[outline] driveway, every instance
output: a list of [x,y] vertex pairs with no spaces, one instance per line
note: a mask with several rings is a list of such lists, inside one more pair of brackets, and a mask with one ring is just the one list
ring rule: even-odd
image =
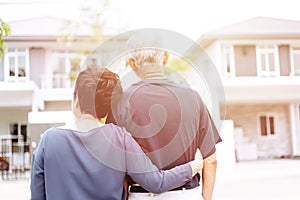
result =
[[237,163],[235,167],[230,171],[219,173],[217,178],[214,195],[214,200],[286,200],[300,200],[300,160],[287,159],[283,160],[269,160]]
[[[245,162],[237,163],[231,170],[223,171],[219,168],[213,200],[300,200],[300,160],[286,159],[281,160],[269,160]],[[0,200],[26,200],[30,199],[29,180],[16,180],[4,181],[0,180]]]

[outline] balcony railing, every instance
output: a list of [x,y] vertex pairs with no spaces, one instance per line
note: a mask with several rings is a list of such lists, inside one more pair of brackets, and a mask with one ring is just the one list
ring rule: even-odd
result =
[[222,78],[223,84],[225,86],[235,86],[239,87],[248,86],[278,86],[276,85],[283,86],[299,86],[300,84],[300,76],[281,76],[277,77],[233,77],[227,78],[229,77]]
[[41,86],[41,88],[45,89],[60,88],[72,88],[74,84],[74,81],[71,81],[69,77],[69,74],[55,74],[45,75],[46,74],[42,75]]

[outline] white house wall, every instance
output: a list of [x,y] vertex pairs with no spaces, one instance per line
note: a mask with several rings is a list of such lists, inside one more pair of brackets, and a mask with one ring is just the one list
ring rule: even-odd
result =
[[41,87],[41,75],[45,73],[45,49],[43,48],[32,48],[29,50],[30,62],[30,79],[35,82],[35,84],[39,87]]
[[11,123],[15,123],[28,124],[28,112],[30,112],[31,108],[32,107],[27,107],[29,108],[0,108],[0,135],[3,135],[10,134],[9,126]]
[[222,54],[221,43],[217,42],[213,42],[215,43],[212,43],[209,47],[205,49],[205,51],[210,58],[211,60],[214,64],[216,68],[220,74],[221,76],[222,68]]
[[0,60],[0,81],[4,81],[4,61],[3,63],[4,59],[4,56],[2,56],[2,58]]
[[45,104],[45,109],[43,110],[48,111],[65,111],[69,110],[69,111],[71,110],[72,102],[70,101],[47,101],[43,104]]
[[22,107],[27,106],[31,107],[32,106],[33,98],[32,100],[33,95],[33,91],[25,91],[19,90],[21,91],[0,91],[1,98],[0,99],[0,107]]
[[226,102],[233,103],[279,103],[300,102],[300,79],[295,77],[286,77],[268,78],[246,77],[237,77],[239,78],[225,79],[224,78],[223,83],[225,90]]
[[[226,111],[226,119],[233,119],[235,127],[242,128],[244,140],[249,143],[256,143],[258,152],[257,153],[259,158],[271,158],[276,157],[287,156],[292,155],[292,146],[290,129],[289,112],[289,105],[283,104],[232,104],[228,104]],[[260,135],[260,130],[258,122],[258,116],[262,113],[272,113],[275,117],[275,135],[265,137]]]

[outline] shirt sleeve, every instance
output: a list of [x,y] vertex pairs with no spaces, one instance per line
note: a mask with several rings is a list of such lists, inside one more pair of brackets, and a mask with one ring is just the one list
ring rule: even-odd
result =
[[45,139],[44,135],[43,135],[39,144],[37,148],[33,153],[32,160],[31,179],[30,187],[31,193],[31,200],[42,200],[46,199],[45,188],[44,169],[44,139]]
[[215,153],[216,150],[215,145],[220,142],[222,141],[222,140],[214,123],[208,110],[206,106],[199,96],[199,100],[200,118],[199,124],[198,143],[198,148],[199,148],[204,159]]
[[173,168],[169,170],[158,170],[156,166],[152,164],[151,160],[149,159],[138,144],[130,135],[126,135],[125,140],[125,146],[126,168],[128,175],[130,175],[132,179],[142,186],[142,187],[150,192],[155,193],[161,193],[181,186],[192,179],[192,171],[191,166],[187,163]]

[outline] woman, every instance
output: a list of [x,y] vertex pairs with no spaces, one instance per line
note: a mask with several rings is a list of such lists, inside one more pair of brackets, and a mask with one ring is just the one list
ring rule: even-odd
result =
[[191,180],[192,176],[202,169],[202,161],[198,159],[166,171],[161,171],[156,168],[142,151],[140,147],[126,130],[112,124],[104,124],[99,121],[111,111],[111,105],[112,97],[117,97],[122,91],[118,75],[106,69],[102,69],[95,67],[90,67],[80,73],[76,81],[72,109],[76,120],[74,124],[59,128],[51,128],[44,132],[38,147],[33,154],[31,178],[31,200],[51,199],[58,200],[76,199],[81,200],[95,199],[112,200],[124,200],[126,197],[123,187],[123,181],[126,174],[130,175],[139,184],[151,192],[156,193],[160,193],[178,187]]

